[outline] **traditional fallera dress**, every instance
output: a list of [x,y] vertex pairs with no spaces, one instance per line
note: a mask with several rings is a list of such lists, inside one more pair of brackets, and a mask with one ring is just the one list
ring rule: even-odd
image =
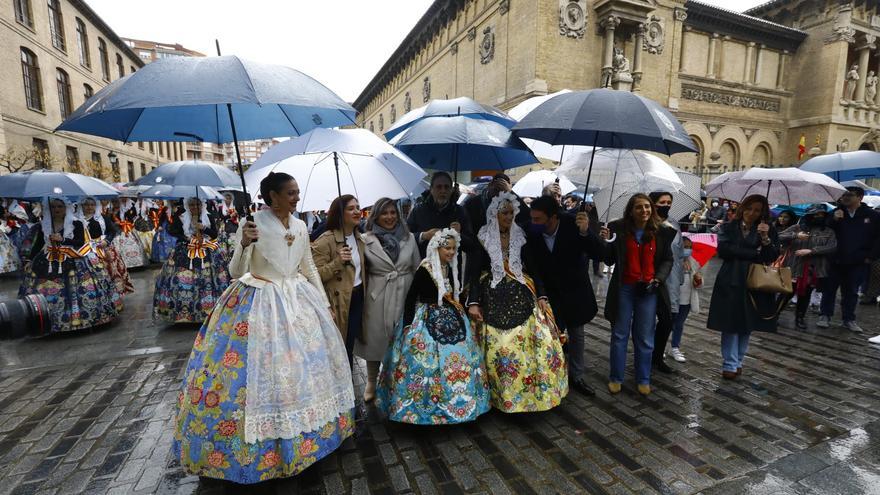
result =
[[[152,258],[152,242],[155,232],[155,227],[150,216],[152,200],[139,199],[137,206],[137,215],[134,221],[134,228],[135,234],[139,237],[148,265]],[[154,211],[158,211],[157,207]]]
[[177,242],[177,237],[169,234],[168,229],[173,223],[172,208],[168,206],[163,206],[162,208],[150,213],[155,232],[151,244],[151,261],[155,263],[163,263],[171,256]]
[[144,266],[150,263],[147,257],[141,239],[134,228],[134,221],[137,215],[136,209],[132,207],[125,210],[121,211],[120,215],[113,216],[113,222],[117,228],[117,232],[112,239],[113,245],[120,255],[126,267],[130,269]]
[[63,235],[63,241],[59,244],[50,243],[43,232],[52,232],[52,223],[48,206],[43,207],[45,217],[41,225],[35,226],[35,238],[33,242],[31,260],[19,290],[19,297],[34,294],[42,294],[46,299],[50,308],[52,333],[79,330],[108,323],[115,319],[121,307],[121,297],[100,263],[93,263],[87,257],[91,250],[89,235],[82,221],[74,219],[73,208],[69,206],[61,231],[54,232]]
[[558,406],[568,392],[567,368],[560,338],[552,313],[546,315],[537,303],[544,291],[539,279],[528,276],[529,254],[524,231],[516,224],[511,225],[509,245],[506,252],[501,243],[497,217],[498,210],[505,203],[513,205],[515,217],[518,210],[518,201],[508,199],[505,192],[492,200],[487,213],[487,224],[480,229],[478,238],[483,248],[469,258],[470,285],[468,304],[479,304],[483,312],[482,339],[493,407],[507,413],[543,411]]
[[393,421],[417,424],[442,424],[472,421],[490,409],[488,385],[482,353],[473,334],[464,309],[457,300],[460,289],[455,261],[444,270],[441,266],[437,250],[441,243],[454,238],[458,246],[458,236],[454,230],[448,229],[437,233],[428,245],[428,257],[420,266],[416,272],[404,306],[404,314],[385,356],[377,387],[377,406]]
[[198,333],[184,376],[174,438],[174,450],[185,470],[192,474],[247,484],[295,475],[335,450],[354,430],[354,391],[344,343],[328,309],[329,303],[312,258],[306,224],[290,216],[288,229],[269,211],[260,211],[253,217],[261,236],[258,242],[241,249],[239,233],[230,271],[238,279],[223,294],[216,307]]
[[211,312],[224,290],[229,286],[230,278],[226,263],[219,255],[215,224],[209,217],[203,202],[199,222],[205,226],[205,230],[200,234],[194,231],[196,220],[192,219],[189,211],[184,212],[168,228],[168,234],[175,236],[178,240],[171,255],[165,262],[161,271],[156,280],[153,307],[153,318],[175,323],[202,323]]
[[0,227],[0,274],[10,273],[18,271],[21,267],[21,262],[18,251],[6,233],[11,233],[12,229],[4,222]]
[[90,218],[82,218],[88,226],[89,235],[92,245],[92,250],[88,257],[92,260],[101,263],[107,274],[114,284],[120,296],[134,292],[134,288],[126,266],[116,247],[117,245],[113,242],[120,233],[108,217],[103,216],[99,206],[97,206],[95,214]]
[[238,214],[233,205],[227,205],[224,201],[220,201],[217,208],[220,225],[218,229],[218,238],[219,250],[222,258],[228,262],[230,261],[233,255],[235,239],[235,234],[238,228],[239,221]]

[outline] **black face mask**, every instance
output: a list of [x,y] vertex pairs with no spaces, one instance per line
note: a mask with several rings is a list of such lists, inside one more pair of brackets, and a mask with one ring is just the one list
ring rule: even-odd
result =
[[814,216],[809,219],[808,225],[815,227],[823,226],[825,223],[825,218],[824,216],[822,217]]
[[668,218],[671,207],[672,206],[657,206],[656,209],[657,215],[664,219]]

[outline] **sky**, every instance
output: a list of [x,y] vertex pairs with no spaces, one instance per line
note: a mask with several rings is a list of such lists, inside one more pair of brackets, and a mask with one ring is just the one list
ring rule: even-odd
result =
[[[146,2],[137,2],[114,0],[86,0],[100,17],[120,36],[182,45],[209,55],[216,55],[214,40],[219,40],[223,54],[234,54],[246,59],[289,66],[301,71],[320,81],[347,101],[353,102],[428,8],[433,0],[153,0]],[[732,10],[740,11],[762,3],[767,0],[700,0]]]

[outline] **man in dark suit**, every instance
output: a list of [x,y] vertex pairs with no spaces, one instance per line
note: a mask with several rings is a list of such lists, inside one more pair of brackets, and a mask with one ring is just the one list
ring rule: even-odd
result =
[[585,326],[597,313],[598,308],[588,272],[588,257],[600,257],[603,251],[602,241],[590,230],[587,213],[581,211],[574,217],[562,214],[559,204],[554,198],[545,196],[535,199],[530,206],[531,221],[527,241],[532,251],[537,271],[541,277],[559,328],[567,331],[569,338],[567,346],[569,371],[569,380],[571,387],[586,395],[595,395],[583,376],[585,369]]

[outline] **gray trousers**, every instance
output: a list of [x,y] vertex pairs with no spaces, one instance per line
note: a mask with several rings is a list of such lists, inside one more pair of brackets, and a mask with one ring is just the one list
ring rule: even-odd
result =
[[575,380],[582,377],[585,372],[586,365],[585,360],[585,324],[567,328],[568,338],[567,348],[568,356],[568,368],[569,380]]

